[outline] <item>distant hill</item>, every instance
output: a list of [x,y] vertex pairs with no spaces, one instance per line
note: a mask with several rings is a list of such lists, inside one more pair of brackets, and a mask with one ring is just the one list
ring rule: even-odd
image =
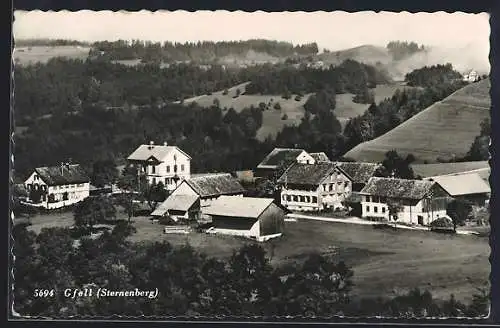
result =
[[57,45],[58,46],[34,46],[16,47],[13,53],[13,58],[16,64],[25,65],[33,64],[38,62],[45,63],[52,58],[58,57],[62,57],[74,59],[80,59],[85,60],[88,56],[90,47],[86,46],[72,45],[61,46]]
[[341,63],[345,60],[350,59],[367,64],[375,65],[376,63],[387,64],[391,62],[392,58],[386,48],[377,46],[369,45],[364,45],[356,47],[332,52],[328,52],[317,55],[317,59],[322,61],[326,64],[330,64],[337,65]]
[[360,144],[345,154],[345,156],[359,161],[378,162],[383,160],[386,151],[395,150],[401,154],[413,154],[419,162],[426,160],[430,162],[435,162],[439,159],[450,159],[463,156],[467,153],[474,139],[480,132],[480,123],[490,116],[490,108],[491,102],[489,94],[490,88],[489,78],[476,83],[468,85],[452,94],[440,102],[434,104],[401,124],[385,134],[373,140]]

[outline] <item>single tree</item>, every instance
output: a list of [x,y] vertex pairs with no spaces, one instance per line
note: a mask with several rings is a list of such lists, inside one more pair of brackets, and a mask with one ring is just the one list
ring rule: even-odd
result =
[[462,225],[468,218],[472,211],[472,207],[471,203],[465,200],[461,199],[455,199],[449,203],[447,207],[447,214],[452,220],[455,233],[457,225]]
[[74,210],[74,214],[75,226],[79,228],[83,231],[88,233],[92,233],[94,225],[112,219],[116,218],[116,209],[111,201],[108,197],[104,196],[99,196],[97,197],[89,197],[85,199],[81,202],[77,204]]

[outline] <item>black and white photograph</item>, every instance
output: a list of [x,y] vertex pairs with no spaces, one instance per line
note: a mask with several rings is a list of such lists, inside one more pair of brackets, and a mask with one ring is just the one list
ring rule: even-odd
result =
[[334,12],[154,11],[15,11],[13,15],[12,88],[13,139],[10,202],[11,268],[9,310],[11,319],[36,320],[201,319],[295,320],[320,319],[326,322],[346,318],[429,319],[442,318],[487,319],[490,314],[490,137],[490,17],[489,13],[439,12]]

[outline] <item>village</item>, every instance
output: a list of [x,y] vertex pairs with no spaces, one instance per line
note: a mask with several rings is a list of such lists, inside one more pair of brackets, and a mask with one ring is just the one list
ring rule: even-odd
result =
[[[127,158],[127,167],[132,168],[137,172],[137,182],[144,181],[151,186],[159,185],[165,190],[166,199],[156,202],[153,209],[148,207],[145,200],[131,199],[137,209],[142,208],[140,220],[148,220],[166,234],[182,234],[200,232],[210,234],[238,236],[263,242],[286,234],[284,221],[292,222],[298,219],[307,219],[384,226],[389,226],[393,228],[471,233],[467,226],[487,226],[487,208],[491,190],[488,183],[489,167],[467,171],[448,170],[432,176],[425,169],[440,164],[421,164],[415,166],[415,171],[423,173],[422,179],[403,179],[392,177],[381,177],[377,174],[382,164],[376,163],[331,161],[324,152],[310,153],[302,149],[276,148],[263,159],[254,170],[211,173],[191,173],[191,156],[176,146],[151,143],[138,146]],[[59,166],[35,168],[32,173],[19,188],[24,189],[26,196],[21,198],[22,204],[44,210],[48,213],[70,207],[90,197],[111,197],[118,194],[137,194],[138,190],[125,190],[113,185],[108,188],[97,188],[91,185],[89,175],[76,163],[64,163]],[[472,210],[458,223],[448,205],[455,200],[466,200]],[[245,187],[263,181],[270,184],[271,190],[266,197],[253,197]]]

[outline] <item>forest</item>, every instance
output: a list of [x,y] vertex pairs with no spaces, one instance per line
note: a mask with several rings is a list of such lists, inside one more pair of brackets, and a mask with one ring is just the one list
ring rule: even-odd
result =
[[89,56],[101,56],[110,60],[118,60],[141,59],[145,62],[160,62],[169,63],[177,61],[188,61],[212,63],[225,56],[232,56],[245,55],[250,51],[267,54],[276,57],[286,57],[294,55],[315,55],[318,51],[318,47],[316,43],[305,44],[301,45],[294,45],[288,42],[275,41],[259,39],[254,40],[238,41],[225,41],[215,42],[211,41],[178,43],[164,42],[163,43],[137,40],[128,41],[124,40],[120,40],[112,42],[106,41],[97,42],[93,43]]
[[[53,59],[47,63],[15,68],[15,124],[26,128],[15,137],[16,176],[24,176],[34,167],[57,164],[70,159],[90,169],[95,161],[109,160],[120,164],[139,144],[152,141],[177,145],[193,156],[193,172],[219,172],[253,168],[275,146],[300,147],[313,151],[325,151],[331,159],[336,159],[359,143],[379,136],[462,86],[462,82],[446,82],[423,88],[397,92],[391,97],[378,104],[372,104],[364,114],[350,120],[343,132],[335,114],[335,95],[340,87],[351,90],[367,88],[366,84],[379,82],[376,72],[359,63],[347,61],[338,68],[327,70],[297,70],[298,74],[269,65],[233,71],[216,66],[207,71],[199,69],[196,65],[181,64],[165,68],[153,65],[130,67],[106,62]],[[251,106],[238,113],[233,109],[220,109],[216,104],[207,110],[193,103],[188,106],[169,102],[189,93],[201,94],[250,80],[257,76],[257,81],[271,81],[273,76],[279,76],[276,92],[287,85],[295,92],[299,86],[315,85],[313,77],[318,77],[317,89],[303,89],[302,93],[312,90],[318,91],[305,103],[306,115],[298,126],[287,126],[274,138],[261,142],[255,139],[256,132],[262,124],[262,108]],[[310,78],[296,83],[289,76]],[[434,79],[434,70],[428,70],[428,80]],[[319,90],[321,83],[328,86]]]
[[[189,244],[175,247],[164,241],[144,244],[133,244],[126,237],[134,233],[134,228],[120,220],[110,232],[106,231],[99,237],[94,239],[84,236],[77,236],[68,228],[44,228],[38,236],[21,224],[15,226],[13,232],[16,263],[13,273],[15,277],[14,310],[23,315],[58,318],[67,318],[74,316],[106,317],[110,314],[136,316],[142,315],[198,317],[223,317],[252,316],[265,317],[286,315],[307,317],[362,316],[372,316],[379,315],[408,318],[469,316],[474,317],[487,315],[490,294],[485,291],[477,293],[470,304],[464,304],[450,295],[449,300],[441,301],[435,300],[430,292],[416,289],[395,298],[368,298],[356,299],[351,296],[353,271],[347,264],[316,253],[311,253],[300,262],[288,267],[277,267],[270,264],[270,256],[260,245],[249,243],[233,253],[229,258],[212,258],[196,251]],[[157,297],[78,297],[74,299],[63,294],[66,289],[83,288],[92,288],[95,294],[98,287],[114,291],[138,290],[145,291],[158,291]],[[43,294],[44,289],[48,297],[36,297],[35,292]]]
[[410,56],[419,52],[424,52],[427,50],[423,44],[419,46],[416,42],[400,41],[390,41],[386,47],[389,53],[395,61],[403,60],[404,59],[410,57]]

